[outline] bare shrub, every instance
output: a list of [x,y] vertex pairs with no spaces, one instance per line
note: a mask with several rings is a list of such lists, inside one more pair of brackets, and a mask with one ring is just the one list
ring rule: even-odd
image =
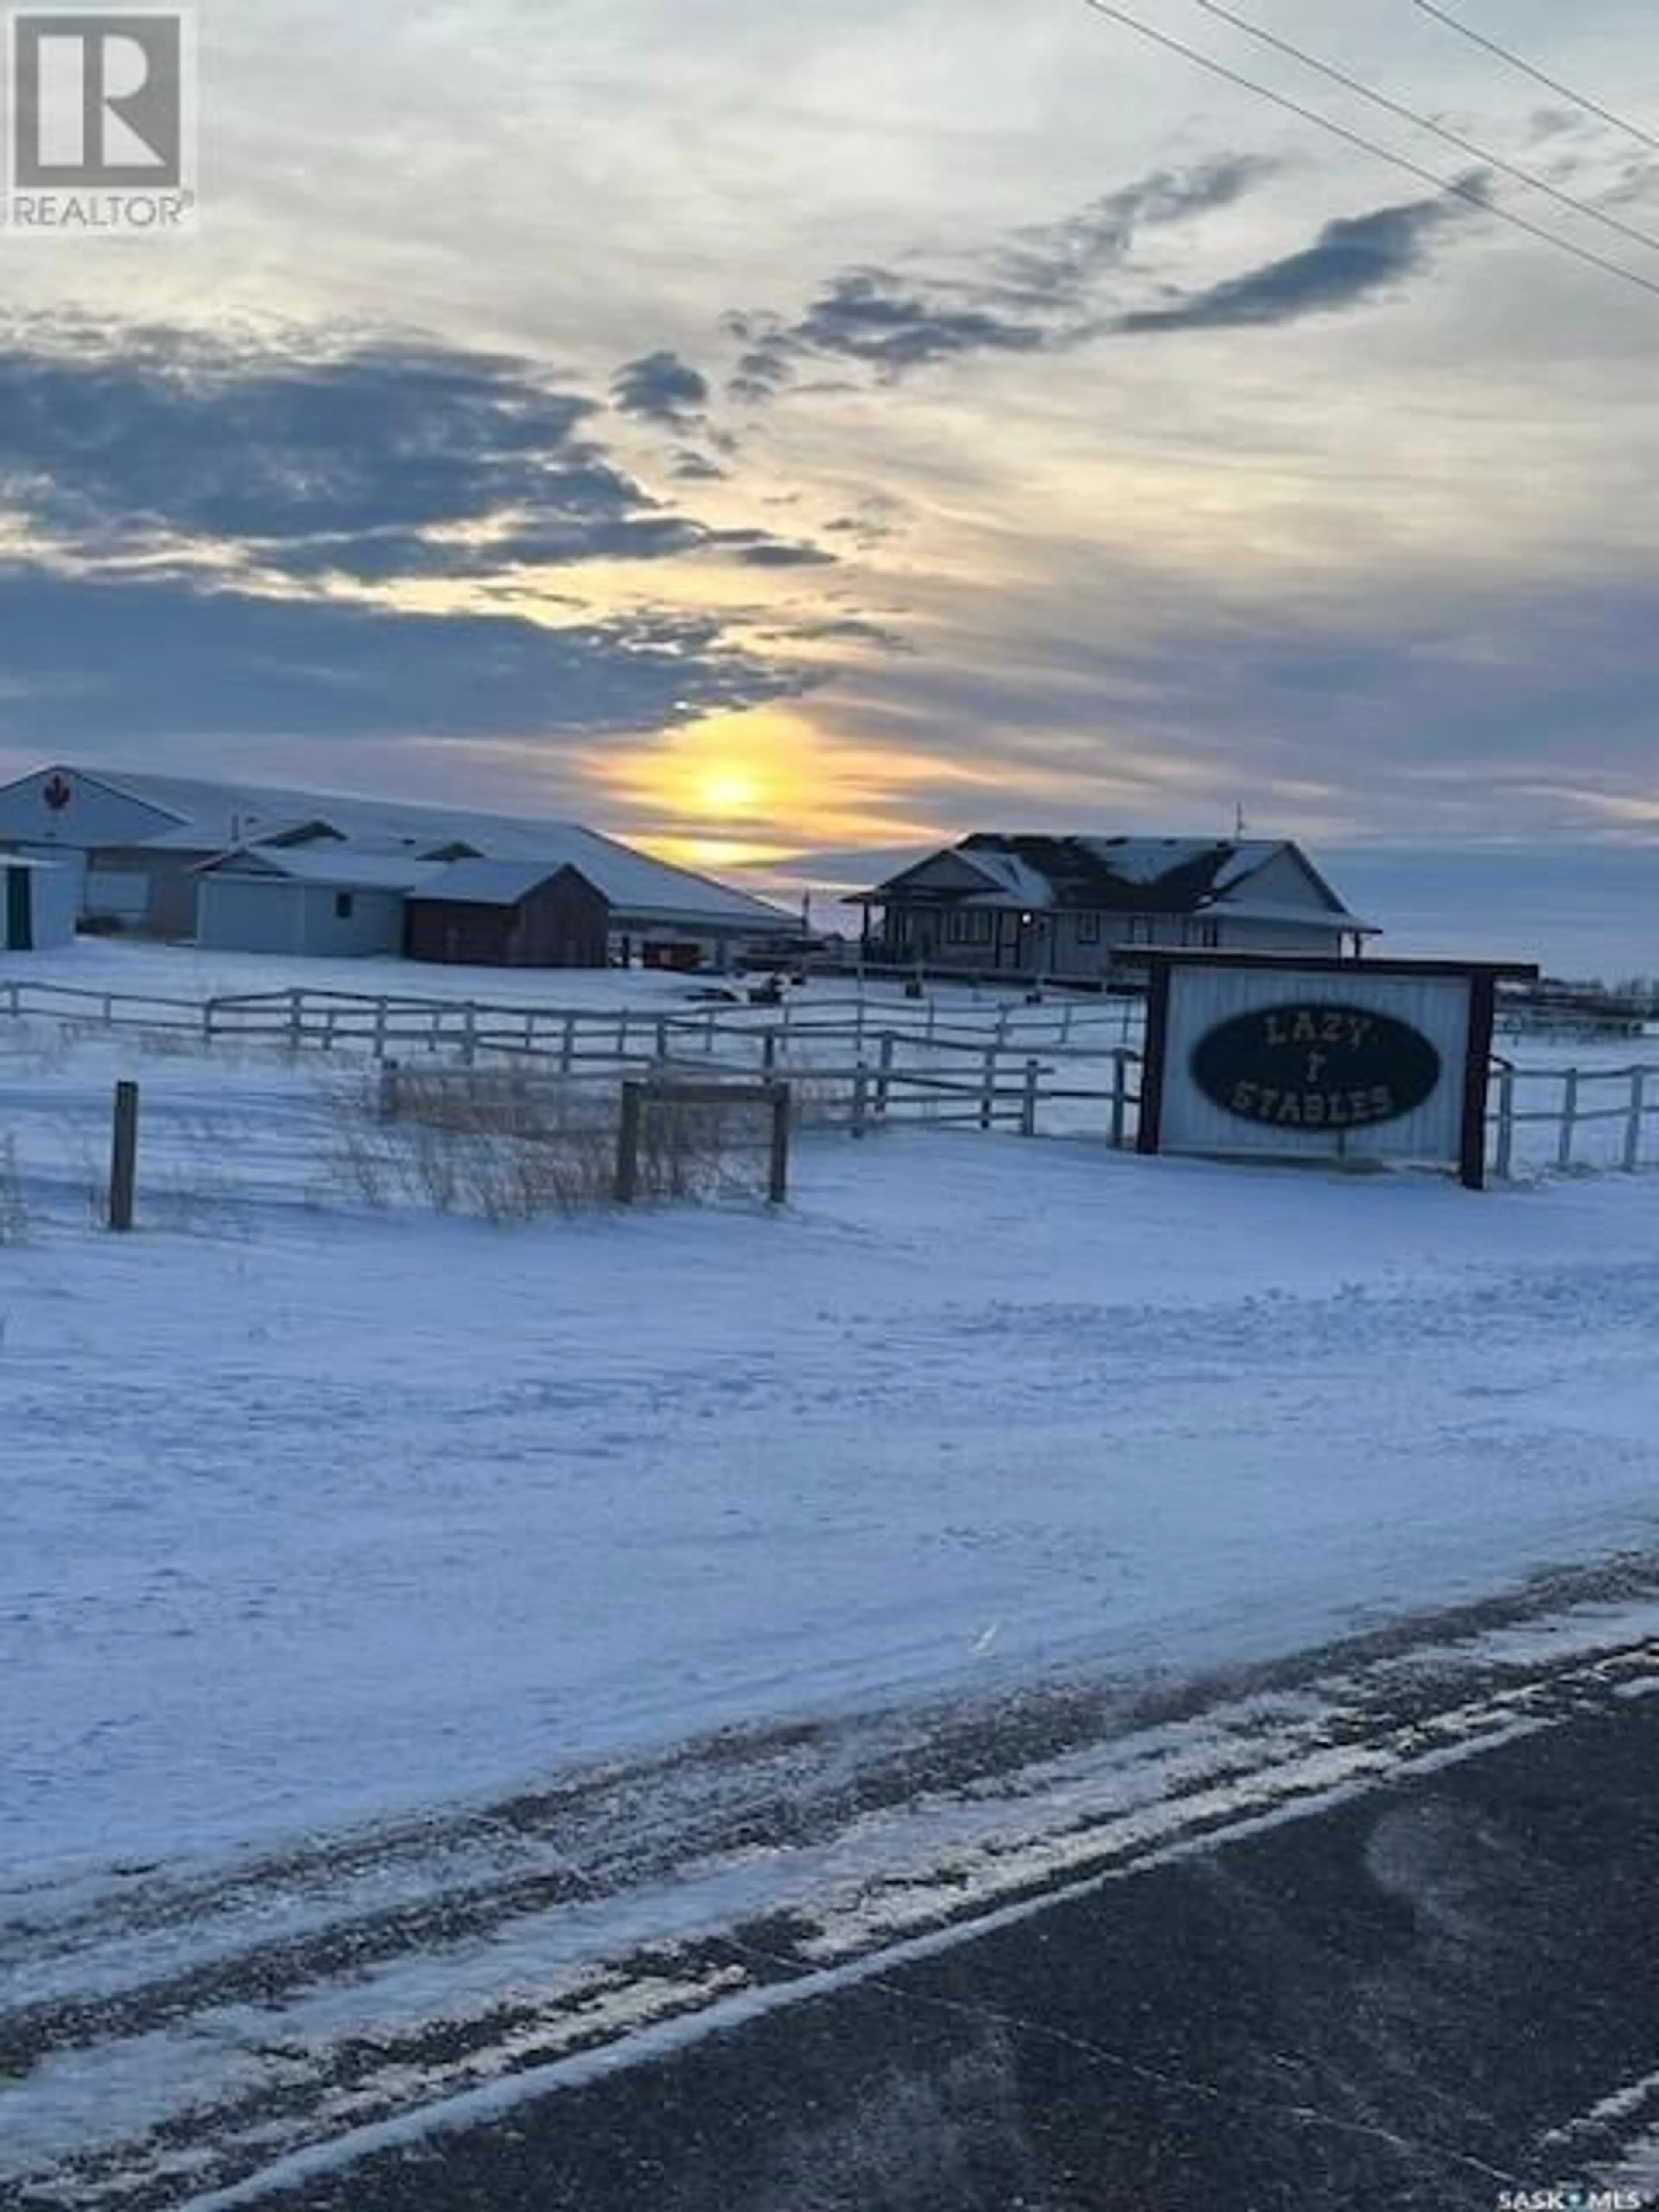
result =
[[[333,1182],[361,1203],[380,1209],[403,1202],[503,1223],[592,1210],[612,1202],[621,1097],[617,1086],[508,1071],[415,1070],[389,1066],[368,1077],[348,1078],[327,1091],[331,1124],[331,1170]],[[754,1182],[753,1110],[650,1103],[641,1130],[637,1195],[642,1199],[691,1200],[722,1195]]]
[[31,1231],[31,1216],[24,1197],[14,1137],[9,1133],[0,1135],[0,1245],[24,1243]]

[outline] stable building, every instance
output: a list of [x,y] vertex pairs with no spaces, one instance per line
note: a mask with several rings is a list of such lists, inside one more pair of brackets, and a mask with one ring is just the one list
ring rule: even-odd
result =
[[[345,853],[420,863],[479,859],[538,864],[544,877],[568,866],[608,902],[611,945],[617,952],[657,942],[692,948],[694,957],[722,966],[750,945],[799,934],[796,917],[717,880],[657,860],[577,823],[451,808],[56,763],[0,787],[0,850],[59,861],[70,873],[82,923],[105,930],[238,948],[322,952],[402,951],[404,919],[387,894],[416,887],[374,872],[356,881],[337,877]],[[332,854],[317,871],[278,863],[261,871],[246,856],[327,849]],[[270,888],[276,881],[311,885],[309,892]]]
[[76,932],[77,908],[76,879],[72,870],[29,856],[0,854],[0,951],[23,951],[52,949],[72,943]]
[[1034,981],[1098,982],[1136,971],[1138,953],[1157,948],[1190,948],[1338,957],[1358,952],[1376,927],[1352,914],[1305,854],[1288,840],[973,834],[846,902],[864,908],[863,957],[870,962]]
[[543,862],[469,859],[455,861],[410,891],[406,902],[404,951],[414,960],[504,967],[601,968],[608,963],[611,928],[611,902],[578,869],[568,864],[550,867]]

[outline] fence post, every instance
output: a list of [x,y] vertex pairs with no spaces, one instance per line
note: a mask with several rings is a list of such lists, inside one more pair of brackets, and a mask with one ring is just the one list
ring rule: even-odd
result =
[[1500,1180],[1509,1180],[1511,1172],[1515,1128],[1515,1069],[1506,1060],[1498,1062],[1497,1139],[1494,1159],[1494,1176]]
[[401,1106],[400,1079],[400,1063],[394,1058],[385,1058],[380,1063],[377,1105],[378,1119],[382,1122],[391,1122],[398,1118]]
[[1109,1142],[1113,1149],[1122,1150],[1126,1140],[1127,1092],[1127,1054],[1121,1048],[1112,1054],[1113,1074],[1110,1108]]
[[561,1075],[568,1077],[571,1073],[574,1048],[574,1015],[568,1012],[563,1018],[561,1046],[560,1062]]
[[668,1055],[668,1024],[666,1017],[659,1015],[656,1019],[654,1030],[654,1057],[658,1062],[666,1061]]
[[645,1086],[640,1080],[632,1079],[623,1081],[614,1188],[615,1202],[621,1206],[632,1205],[637,1192],[640,1141],[644,1105]]
[[897,1039],[895,1032],[889,1030],[882,1033],[879,1042],[879,1066],[875,1091],[874,1109],[878,1118],[884,1119],[888,1110],[891,1081]]
[[772,1075],[776,1066],[778,1036],[775,1029],[769,1028],[762,1033],[762,1064],[764,1073],[769,1077]]
[[475,1004],[469,1000],[463,1006],[461,1057],[463,1066],[471,1067],[475,1061],[477,1035],[477,1009]]
[[994,1119],[998,1053],[998,1047],[993,1043],[985,1048],[979,1121],[979,1126],[983,1131],[994,1127]]
[[787,1199],[791,1111],[791,1087],[787,1081],[773,1086],[771,1134],[769,1168],[769,1204],[782,1206]]
[[853,1084],[851,1133],[860,1139],[866,1133],[868,1103],[868,1071],[861,1058],[857,1063]]
[[1024,1064],[1024,1089],[1021,1107],[1020,1133],[1023,1137],[1034,1138],[1036,1133],[1039,1088],[1039,1062],[1034,1058],[1028,1058]]
[[372,1051],[375,1060],[383,1060],[386,1055],[387,1013],[387,1001],[382,995],[374,1000]]
[[1562,1170],[1569,1169],[1572,1163],[1573,1139],[1576,1128],[1580,1071],[1575,1067],[1567,1070],[1564,1077],[1560,1137],[1558,1147],[1558,1167]]
[[109,1203],[109,1228],[116,1231],[130,1231],[133,1224],[136,1189],[139,1087],[135,1081],[123,1079],[117,1082],[114,1093]]
[[1632,1070],[1632,1089],[1624,1154],[1623,1165],[1627,1171],[1635,1171],[1639,1163],[1642,1128],[1645,1110],[1645,1089],[1647,1069],[1638,1066]]

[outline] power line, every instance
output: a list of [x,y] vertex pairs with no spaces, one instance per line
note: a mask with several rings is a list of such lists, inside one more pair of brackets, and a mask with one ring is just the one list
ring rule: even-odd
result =
[[1407,106],[1264,27],[1249,21],[1216,0],[1192,0],[1196,6],[1383,109],[1480,160],[1484,164],[1547,196],[1564,206],[1657,252],[1659,237],[1602,210]]
[[1495,202],[1471,180],[1444,178],[1429,168],[1153,27],[1107,0],[1081,0],[1082,6],[1188,59],[1212,74],[1267,100],[1321,129],[1450,195],[1604,273],[1658,298],[1659,283]]
[[1589,112],[1596,115],[1650,148],[1659,151],[1659,137],[1534,65],[1511,49],[1483,34],[1430,0],[1412,0],[1412,3],[1465,39],[1499,58],[1521,72]]

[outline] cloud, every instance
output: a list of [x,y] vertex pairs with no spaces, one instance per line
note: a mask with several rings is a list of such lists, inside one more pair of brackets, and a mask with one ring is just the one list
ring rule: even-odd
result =
[[672,350],[661,349],[631,361],[617,371],[612,385],[613,403],[618,410],[673,428],[681,428],[707,404],[711,390],[704,375]]
[[8,690],[0,699],[0,733],[15,744],[66,749],[100,744],[117,730],[124,740],[271,740],[319,731],[343,744],[363,738],[525,735],[556,741],[648,730],[799,694],[812,680],[797,667],[730,647],[713,620],[659,612],[555,629],[514,615],[422,615],[333,600],[278,599],[163,584],[66,580],[16,568],[0,572],[0,632],[7,640]]
[[1080,305],[1102,276],[1121,266],[1140,230],[1174,223],[1232,204],[1274,173],[1274,164],[1262,157],[1225,155],[1183,171],[1159,170],[1097,199],[1077,213],[1051,224],[1024,227],[994,253],[993,264],[999,286],[1018,296],[1072,307]]
[[960,273],[908,275],[878,264],[850,267],[830,278],[793,320],[766,312],[733,313],[725,326],[744,348],[727,386],[731,396],[750,404],[768,401],[796,378],[801,364],[813,361],[851,363],[890,381],[946,361],[975,356],[1034,354],[1072,345],[1083,333],[1079,322],[1102,278],[1121,267],[1139,233],[1229,204],[1271,171],[1267,161],[1229,155],[1182,171],[1155,171],[1052,224],[1025,227],[969,256]]
[[1313,315],[1344,311],[1391,289],[1429,264],[1432,239],[1443,227],[1472,213],[1467,205],[1448,197],[1383,207],[1361,216],[1327,223],[1312,246],[1200,291],[1167,307],[1131,313],[1119,319],[1115,329],[1125,333],[1154,333],[1243,326],[1279,325]]
[[[0,509],[82,566],[191,550],[224,573],[382,583],[422,576],[480,577],[523,565],[657,560],[721,550],[723,534],[663,506],[611,459],[592,431],[599,407],[522,359],[414,342],[287,337],[252,347],[185,330],[131,330],[18,324],[0,339]],[[751,566],[765,559],[766,534],[746,532],[734,542],[732,556]],[[780,565],[820,556],[776,541]],[[665,406],[669,378],[653,370]]]

